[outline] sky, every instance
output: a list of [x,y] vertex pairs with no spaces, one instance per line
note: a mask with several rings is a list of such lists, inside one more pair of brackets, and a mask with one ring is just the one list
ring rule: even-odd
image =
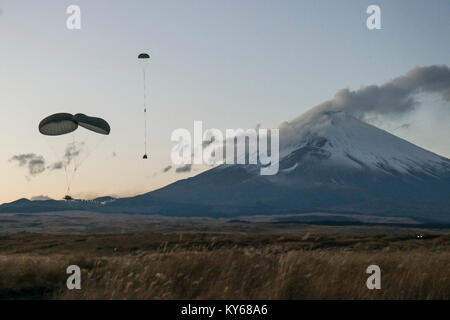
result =
[[[349,1],[298,0],[272,1],[254,0],[126,1],[104,0],[38,1],[0,0],[0,204],[24,197],[48,196],[59,200],[66,194],[67,184],[64,170],[48,170],[31,176],[26,168],[11,160],[15,155],[32,154],[44,158],[47,165],[57,162],[69,141],[39,135],[38,126],[41,119],[56,112],[84,113],[106,119],[112,127],[108,137],[96,137],[80,131],[76,139],[87,139],[90,155],[79,168],[71,183],[71,193],[76,197],[91,198],[104,195],[127,196],[144,193],[199,173],[204,167],[193,167],[190,172],[162,171],[170,164],[171,134],[177,127],[193,131],[193,120],[202,120],[206,128],[253,128],[260,124],[262,128],[276,127],[285,121],[295,118],[312,107],[330,99],[342,88],[357,90],[362,86],[374,84],[380,85],[404,74],[416,66],[450,65],[450,21],[450,4],[449,0]],[[450,157],[449,131],[450,109],[435,97],[422,97],[423,106],[402,118],[378,122],[378,126],[440,155]],[[148,52],[152,55],[148,68],[149,134],[149,160],[143,161],[143,88],[141,68],[136,58],[140,52]],[[373,3],[381,7],[381,30],[369,30],[366,25],[367,7]],[[69,30],[66,26],[68,5],[78,5],[81,10],[81,30]]]

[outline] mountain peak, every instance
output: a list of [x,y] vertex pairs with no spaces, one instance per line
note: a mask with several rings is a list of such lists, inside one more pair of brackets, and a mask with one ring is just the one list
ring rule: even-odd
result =
[[322,160],[326,159],[330,165],[358,169],[369,169],[391,174],[393,172],[404,174],[410,174],[418,171],[425,174],[435,174],[440,171],[449,171],[449,160],[439,156],[354,117],[343,111],[321,111],[311,110],[311,111],[289,123],[283,124],[280,128],[280,142],[282,158],[288,156],[292,153],[308,147],[312,153],[316,154],[321,150]]

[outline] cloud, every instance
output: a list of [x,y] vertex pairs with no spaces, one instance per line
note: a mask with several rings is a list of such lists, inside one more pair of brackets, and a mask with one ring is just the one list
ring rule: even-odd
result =
[[333,99],[318,105],[314,108],[318,111],[345,111],[361,119],[373,116],[377,116],[398,117],[406,114],[416,109],[419,104],[416,98],[418,94],[439,94],[446,102],[450,102],[450,68],[445,65],[434,65],[425,67],[417,67],[411,70],[404,75],[396,78],[382,85],[374,85],[364,86],[357,90],[342,89],[337,92]]
[[[70,165],[74,159],[78,158],[83,151],[84,142],[72,142],[67,145],[65,151],[64,155],[62,160],[56,162],[46,167],[50,171],[58,170],[61,169]],[[113,157],[116,156],[114,152]]]
[[66,164],[66,165],[70,165],[73,160],[79,156],[82,151],[84,144],[85,143],[73,142],[67,145],[64,156],[64,160]]
[[176,173],[181,173],[190,172],[192,169],[192,165],[190,164],[186,164],[186,165],[176,168]]
[[12,162],[17,162],[18,166],[21,167],[27,167],[30,176],[34,176],[39,174],[45,171],[45,160],[43,156],[37,155],[33,153],[29,153],[27,154],[21,154],[13,156],[9,161]]
[[65,150],[65,152],[62,160],[55,162],[51,164],[47,165],[46,159],[41,155],[39,155],[32,153],[21,154],[15,155],[8,160],[11,162],[15,162],[20,167],[27,167],[29,176],[35,176],[40,174],[46,171],[46,170],[50,171],[59,170],[71,164],[74,159],[78,157],[82,152],[84,143],[73,142],[68,144]]
[[408,129],[412,126],[411,125],[410,123],[406,123],[401,125],[396,129]]
[[38,195],[40,196],[35,196],[30,199],[32,201],[42,201],[53,200],[53,199],[47,196],[43,195]]
[[172,166],[170,165],[166,167],[165,167],[162,172],[165,173],[171,170],[172,168]]
[[215,142],[215,137],[213,136],[210,140],[204,141],[202,143],[202,147],[205,148],[206,148],[211,144]]
[[62,169],[64,166],[64,165],[62,161],[57,161],[59,162],[56,162],[48,166],[47,167],[48,170],[51,171]]

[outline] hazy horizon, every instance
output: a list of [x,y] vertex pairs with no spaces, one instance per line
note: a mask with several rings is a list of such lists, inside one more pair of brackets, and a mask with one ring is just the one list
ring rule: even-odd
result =
[[[447,1],[436,1],[432,7],[423,1],[377,1],[382,11],[382,30],[368,30],[365,23],[367,7],[372,1],[349,1],[344,5],[329,1],[287,1],[282,3],[253,1],[243,3],[236,1],[161,2],[157,1],[76,1],[82,11],[82,30],[67,30],[66,25],[68,1],[43,1],[31,5],[26,1],[0,1],[0,37],[2,41],[0,53],[0,107],[4,115],[0,119],[1,142],[0,157],[0,203],[44,195],[58,200],[66,194],[66,182],[63,170],[48,171],[30,177],[25,168],[10,160],[13,156],[32,153],[44,157],[48,165],[58,160],[46,138],[38,133],[39,121],[50,114],[59,112],[84,113],[105,118],[111,125],[111,135],[104,139],[79,170],[71,188],[74,197],[127,196],[144,193],[199,173],[204,167],[195,167],[189,172],[163,171],[170,164],[171,132],[177,128],[193,129],[193,120],[202,120],[207,127],[232,128],[276,127],[285,121],[290,121],[311,108],[333,98],[340,89],[349,88],[354,91],[368,85],[382,85],[418,66],[450,65],[449,23],[450,5]],[[430,151],[450,158],[448,128],[450,109],[434,95],[420,97],[421,104],[412,111],[395,117],[389,115],[374,119],[373,124]],[[140,52],[149,52],[152,56],[149,67],[149,160],[143,162],[142,73],[136,57]]]

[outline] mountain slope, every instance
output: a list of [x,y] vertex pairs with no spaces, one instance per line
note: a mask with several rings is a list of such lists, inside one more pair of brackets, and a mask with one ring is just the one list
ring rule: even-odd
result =
[[313,110],[290,123],[283,124],[280,129],[280,172],[274,176],[259,176],[259,167],[252,165],[223,165],[188,179],[179,181],[163,188],[147,194],[114,202],[111,206],[111,210],[179,215],[211,215],[228,216],[252,214],[266,214],[295,213],[317,211],[366,213],[385,215],[412,216],[428,219],[447,219],[450,215],[450,160],[425,150],[342,112],[318,112]]

